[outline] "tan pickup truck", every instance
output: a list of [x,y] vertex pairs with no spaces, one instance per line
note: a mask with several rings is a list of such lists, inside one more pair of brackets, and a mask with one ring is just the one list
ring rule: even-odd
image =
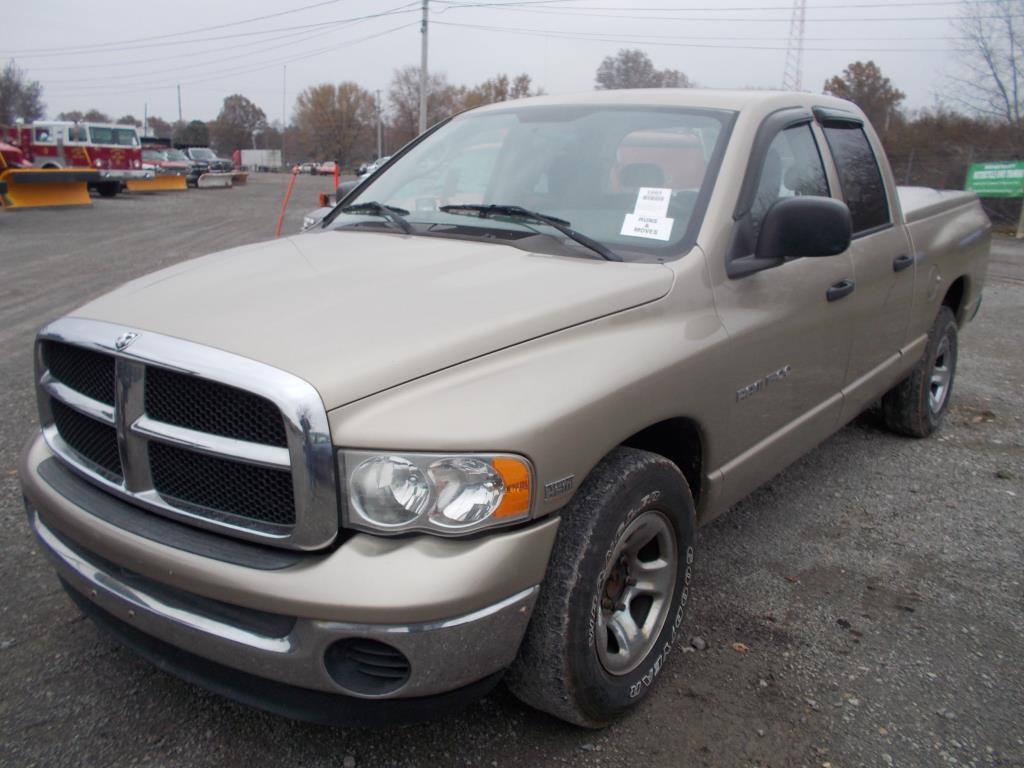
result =
[[304,234],[199,258],[132,282],[42,328],[35,351],[41,431],[26,448],[19,468],[30,525],[72,599],[93,619],[163,668],[238,700],[288,715],[330,722],[371,723],[431,716],[483,694],[502,677],[522,701],[575,723],[597,728],[632,707],[651,691],[682,633],[695,556],[693,532],[880,399],[885,420],[897,433],[923,438],[938,427],[951,399],[961,327],[978,312],[987,263],[990,223],[973,194],[897,188],[876,135],[853,104],[812,94],[648,90],[529,99],[472,110],[434,127],[362,182]]

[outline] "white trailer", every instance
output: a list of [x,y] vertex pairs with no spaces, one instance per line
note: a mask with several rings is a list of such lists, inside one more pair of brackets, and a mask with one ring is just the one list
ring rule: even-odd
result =
[[281,154],[281,150],[277,149],[264,149],[260,150],[254,149],[243,149],[241,152],[241,169],[250,171],[279,170],[283,167]]

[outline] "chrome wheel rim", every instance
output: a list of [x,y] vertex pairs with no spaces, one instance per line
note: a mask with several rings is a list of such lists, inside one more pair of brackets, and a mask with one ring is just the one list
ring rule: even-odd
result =
[[933,365],[929,383],[929,406],[932,413],[938,413],[944,405],[948,394],[950,381],[952,376],[952,369],[950,363],[950,345],[948,336],[943,338],[939,345]]
[[633,520],[616,542],[601,589],[597,622],[596,647],[600,662],[608,673],[618,676],[627,674],[637,668],[654,646],[665,624],[674,594],[678,567],[678,555],[675,536],[669,519],[660,511],[648,510]]

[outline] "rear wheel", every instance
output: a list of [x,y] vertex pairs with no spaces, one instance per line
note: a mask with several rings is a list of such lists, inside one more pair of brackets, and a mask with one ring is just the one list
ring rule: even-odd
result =
[[914,437],[926,437],[938,427],[950,403],[956,370],[958,350],[958,334],[955,316],[949,307],[942,306],[930,331],[927,345],[921,359],[907,378],[883,396],[882,409],[885,421],[889,429],[897,433]]
[[630,448],[618,448],[597,466],[563,513],[548,572],[519,655],[507,678],[510,689],[525,703],[583,727],[601,727],[640,702],[653,686],[674,646],[682,622],[692,571],[694,524],[694,506],[687,483],[676,466],[662,456]]

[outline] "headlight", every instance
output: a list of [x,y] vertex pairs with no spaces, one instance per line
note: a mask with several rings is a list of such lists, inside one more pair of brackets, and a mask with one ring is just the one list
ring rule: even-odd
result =
[[348,451],[339,453],[340,471],[346,482],[347,496],[346,525],[379,533],[418,530],[445,535],[454,535],[522,520],[529,516],[532,484],[532,468],[527,460],[518,456],[489,454],[475,455],[399,454]]

